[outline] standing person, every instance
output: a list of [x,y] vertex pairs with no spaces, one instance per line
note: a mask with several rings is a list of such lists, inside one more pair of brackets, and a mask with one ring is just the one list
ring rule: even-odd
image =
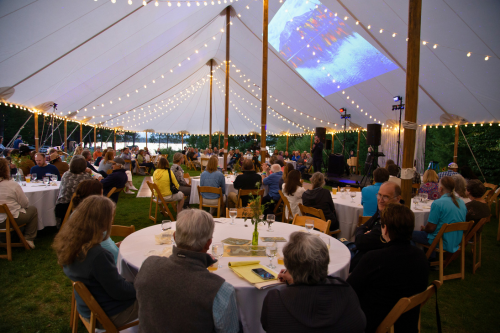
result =
[[217,274],[212,274],[206,268],[217,262],[207,253],[212,243],[215,224],[211,215],[202,210],[190,209],[178,214],[174,235],[175,243],[170,257],[150,256],[143,263],[135,281],[135,285],[140,308],[139,319],[142,332],[178,332],[193,333],[197,332],[234,333],[239,332],[238,312],[234,287]]
[[184,171],[181,166],[184,161],[185,156],[180,152],[174,154],[173,160],[173,164],[171,169],[175,176],[179,185],[179,191],[183,193],[187,198],[184,202],[183,209],[189,208],[190,195],[191,191],[191,184],[187,183],[184,177]]
[[[29,205],[29,201],[21,187],[18,183],[10,179],[10,162],[4,158],[0,158],[0,205],[6,204],[15,220],[18,225],[26,223],[24,231],[24,236],[29,246],[33,249],[35,248],[34,242],[33,242],[37,235],[38,219],[37,208]],[[0,214],[0,229],[6,229],[6,214]]]
[[57,175],[59,181],[61,178],[59,171],[56,166],[49,164],[46,163],[46,158],[45,154],[41,153],[37,153],[35,156],[35,161],[37,165],[33,166],[30,171],[31,174],[37,174],[37,179],[43,179],[43,178],[47,173]]
[[20,136],[19,134],[13,144],[13,148],[16,149],[20,149],[20,144],[23,143],[22,138],[21,134]]
[[314,172],[321,172],[321,168],[323,157],[322,159],[323,148],[323,144],[320,140],[318,136],[315,136],[314,143],[313,147],[311,151],[313,155],[313,158]]
[[[386,243],[386,247],[367,253],[352,272],[346,282],[352,286],[358,297],[367,322],[365,333],[374,333],[382,321],[389,313],[399,300],[404,297],[410,297],[426,290],[428,282],[429,266],[426,256],[419,248],[411,245],[410,241],[414,227],[415,220],[413,212],[407,206],[390,203],[381,214],[382,237]],[[419,321],[420,307],[418,306],[400,316],[394,326],[396,332],[415,333],[419,332]]]

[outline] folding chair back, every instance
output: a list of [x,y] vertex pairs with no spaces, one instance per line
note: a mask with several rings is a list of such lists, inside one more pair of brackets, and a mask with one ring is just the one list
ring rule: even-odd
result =
[[[106,314],[87,288],[82,282],[77,281],[73,283],[73,288],[71,310],[70,328],[72,328],[72,332],[75,333],[78,331],[78,317],[79,317],[89,333],[94,333],[96,330],[96,322],[99,321],[107,333],[116,333],[139,324],[139,320],[136,320],[121,327],[117,328]],[[74,294],[76,291],[92,313],[89,321],[80,315],[77,310],[76,301]]]
[[326,219],[322,210],[311,207],[304,206],[303,204],[300,204],[298,205],[302,216],[307,216],[308,214],[315,217],[323,220],[326,221]]
[[61,228],[69,218],[73,210],[73,199],[74,199],[76,195],[76,191],[75,193],[73,193],[71,200],[64,218],[61,224]]
[[183,178],[184,176],[185,181],[190,185],[191,185],[191,178],[189,174],[190,173],[184,173]]
[[[380,324],[377,329],[376,333],[394,332],[394,325],[400,317],[400,316],[409,311],[417,306],[420,306],[419,312],[424,304],[435,294],[437,290],[442,284],[440,281],[435,280],[425,291],[416,295],[406,298],[406,297],[399,300],[389,313]],[[420,333],[420,314],[419,318],[418,327]]]
[[[210,158],[203,158],[202,156],[200,164],[200,171],[203,171],[206,167],[208,163],[209,159]],[[207,163],[204,163],[205,162]]]
[[[149,219],[156,223],[157,216],[158,206],[160,206],[160,211],[165,217],[169,217],[171,221],[175,221],[173,215],[168,207],[168,203],[164,200],[158,187],[155,183],[148,181],[147,180],[147,184],[151,191],[151,196],[149,214]],[[155,216],[153,217],[151,213],[153,203],[156,203],[155,210]],[[172,204],[172,207],[175,211],[175,206],[176,202],[168,202]]]
[[[223,198],[222,189],[220,188],[211,187],[207,186],[197,186],[198,190],[199,198],[199,209],[203,209],[201,208],[204,207],[217,208],[217,218],[220,218],[221,210],[223,203]],[[203,202],[203,198],[202,193],[212,193],[219,194],[218,203],[217,205],[212,205],[204,204]]]
[[366,223],[371,217],[369,216],[359,216],[358,219],[357,227],[358,227]]
[[[107,197],[110,198],[111,198],[112,195],[118,193],[118,194],[124,190],[124,188],[118,188],[114,187],[108,192]],[[117,196],[115,204],[116,202],[117,204],[118,198]]]
[[301,226],[305,226],[307,220],[313,220],[314,222],[314,228],[326,234],[329,234],[329,231],[331,222],[330,220],[326,221],[323,220],[318,218],[307,216],[300,216],[297,213],[294,217],[292,224],[295,225]]
[[110,236],[126,237],[134,232],[135,232],[135,227],[134,225],[128,226],[112,225]]
[[[6,204],[2,204],[4,205],[0,205],[0,214],[6,214],[6,222],[5,220],[6,225],[5,229],[0,229],[0,233],[6,233],[6,243],[0,243],[0,247],[4,247],[7,251],[7,255],[0,255],[0,258],[4,259],[8,259],[8,261],[12,261],[12,247],[23,247],[27,250],[31,250],[23,235],[19,228],[25,226],[25,224],[18,225],[15,220]],[[21,241],[20,243],[12,243],[11,238],[11,231],[15,231]]]
[[498,185],[496,185],[489,183],[486,182],[485,181],[484,186],[493,190],[494,192],[498,187]]
[[114,170],[111,169],[107,170],[107,174],[110,175],[113,171]]
[[130,172],[133,172],[132,165],[132,160],[123,159],[125,160],[123,161],[127,164],[129,164]]
[[[284,208],[287,208],[283,210],[283,222],[288,223],[292,222],[293,219],[292,214],[293,214],[291,208],[289,201],[286,196],[285,196],[281,190],[279,190],[280,197],[283,202]],[[288,215],[287,216],[286,211],[288,211]]]
[[[236,218],[251,218],[253,217],[253,213],[251,208],[247,207],[243,208],[236,208],[237,210],[237,214]],[[229,210],[230,209],[226,208],[226,216],[228,219],[229,215]]]
[[242,197],[250,195],[253,195],[254,197],[258,196],[260,197],[260,201],[259,204],[263,203],[262,202],[262,199],[264,195],[264,190],[262,189],[251,189],[247,190],[241,189],[238,191],[237,204],[237,208],[241,208],[242,206]]

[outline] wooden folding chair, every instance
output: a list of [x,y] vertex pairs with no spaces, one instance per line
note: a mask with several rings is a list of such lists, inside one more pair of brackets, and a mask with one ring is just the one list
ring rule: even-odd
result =
[[118,188],[114,187],[108,192],[107,197],[107,198],[111,198],[111,197],[113,194],[122,192],[125,189],[123,188]]
[[[276,204],[274,209],[273,212],[274,216],[275,214],[275,218],[277,218],[279,216],[284,216],[284,212],[285,212],[283,201],[281,197],[280,198]],[[283,221],[283,218],[282,219]]]
[[496,185],[489,183],[485,182],[484,185],[487,188],[489,188],[493,190],[494,192],[498,187],[498,185]]
[[[431,262],[431,266],[435,266],[439,265],[439,280],[442,284],[446,280],[460,278],[463,280],[465,277],[465,251],[462,249],[465,249],[465,237],[473,225],[473,221],[469,222],[461,222],[449,224],[443,224],[439,232],[431,245],[425,244],[419,244],[428,249],[426,253],[427,258],[430,258],[431,254],[435,251],[439,253],[439,260],[437,261]],[[455,231],[463,231],[462,239],[460,247],[457,251],[461,250],[461,268],[459,273],[444,275],[444,253],[449,253],[443,249],[443,235],[446,233],[453,232]]]
[[[293,220],[293,215],[289,201],[286,197],[281,190],[280,191],[279,189],[280,199],[283,203],[283,213],[282,211],[283,217],[282,222],[289,223],[291,223]],[[286,210],[288,210],[288,217],[286,214]]]
[[420,306],[419,313],[418,330],[420,333],[421,309],[426,302],[435,294],[437,290],[442,284],[442,282],[435,280],[425,291],[416,295],[409,297],[401,298],[392,309],[389,313],[380,324],[377,329],[375,333],[394,333],[394,326],[400,316],[416,307],[416,306]]
[[[201,172],[205,169],[206,169],[207,164],[208,164],[209,158],[201,158],[200,166],[200,170]],[[206,163],[205,164],[204,166],[204,161],[205,162],[208,162]]]
[[350,189],[351,192],[361,192],[361,189],[360,188],[352,187]]
[[[166,217],[170,218],[170,220],[175,221],[173,215],[168,207],[168,203],[164,200],[159,189],[156,184],[149,181],[146,182],[150,189],[151,193],[149,212],[148,218],[156,224],[157,218],[158,208],[160,205],[160,212]],[[154,218],[151,213],[152,211],[152,206],[155,202],[155,213]],[[172,204],[172,209],[175,211],[176,200],[175,202],[168,202]]]
[[255,197],[259,196],[260,198],[259,206],[262,202],[262,198],[264,197],[264,189],[253,189],[247,190],[241,189],[238,191],[237,204],[237,208],[242,208],[242,197],[250,195],[252,195]]
[[[316,217],[317,218],[321,219],[326,222],[326,219],[322,210],[311,207],[304,206],[303,204],[299,204],[299,208],[302,216],[307,216],[307,215]],[[339,229],[335,230],[326,232],[330,235],[333,235],[338,234],[342,231]]]
[[491,211],[491,207],[493,203],[496,203],[496,216],[498,219],[498,203],[497,201],[500,193],[500,189],[495,190],[497,191],[490,190],[494,192],[492,193],[488,196],[486,201]]
[[419,190],[421,186],[421,184],[415,183],[416,184],[412,184],[412,188],[415,189]]
[[149,168],[150,167],[137,165],[137,168],[140,169],[144,169],[145,173],[145,174],[149,175]]
[[[197,164],[189,157],[187,157],[189,165],[190,165],[190,167],[194,168],[195,172],[197,169]],[[200,169],[201,171],[201,167],[200,165]]]
[[[70,327],[73,333],[78,332],[78,319],[79,317],[89,333],[94,333],[96,330],[96,322],[99,321],[105,330],[106,333],[117,333],[128,328],[139,325],[139,319],[120,327],[116,327],[100,306],[87,288],[82,282],[77,281],[73,283],[73,288],[71,304],[71,310]],[[76,291],[87,306],[91,312],[90,320],[88,320],[78,313],[75,296]]]
[[185,181],[190,185],[191,185],[191,178],[189,174],[190,173],[184,173],[183,178],[184,176]]
[[[26,241],[23,234],[19,228],[25,226],[25,224],[18,225],[15,220],[6,204],[2,204],[4,205],[0,205],[0,213],[6,214],[6,218],[5,222],[6,224],[5,229],[0,229],[0,233],[6,233],[6,243],[0,243],[0,247],[6,248],[7,252],[7,255],[0,255],[0,258],[5,259],[12,262],[12,247],[23,247],[27,250],[30,250],[30,247]],[[21,242],[19,243],[12,243],[11,238],[11,231],[15,231],[19,238]]]
[[[234,208],[237,209],[237,214],[236,218],[249,218],[253,217],[253,213],[251,208],[247,207],[243,208]],[[226,217],[229,218],[229,208],[226,208]]]
[[[211,187],[207,186],[197,186],[198,190],[199,198],[199,209],[203,209],[201,208],[204,207],[217,208],[217,218],[220,218],[221,210],[223,206],[223,198],[222,189],[220,188]],[[219,194],[218,203],[217,205],[213,205],[203,204],[203,200],[202,193],[212,193]]]
[[297,213],[294,217],[292,224],[295,225],[301,226],[305,226],[307,220],[313,220],[314,222],[314,228],[328,235],[329,233],[330,226],[331,222],[330,220],[326,221],[325,221],[321,219],[309,216],[301,216]]
[[61,229],[64,224],[69,218],[73,210],[73,199],[74,199],[76,195],[76,191],[72,196],[67,211],[63,220],[60,227],[61,227]]
[[109,175],[113,172],[113,171],[114,170],[110,169],[105,172]]
[[128,162],[130,170],[131,174],[133,172],[132,165],[132,160],[123,159],[125,160],[123,161],[127,164]]
[[112,225],[110,235],[111,236],[126,237],[134,232],[135,232],[135,227],[134,225],[128,226]]
[[357,227],[358,227],[366,223],[371,217],[369,216],[358,216],[358,220]]

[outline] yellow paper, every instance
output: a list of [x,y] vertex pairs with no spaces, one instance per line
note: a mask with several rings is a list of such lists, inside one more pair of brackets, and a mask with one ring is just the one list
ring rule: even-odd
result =
[[253,265],[258,264],[261,262],[259,261],[239,261],[233,262],[235,261],[228,263],[228,266],[233,267],[244,266],[249,265]]
[[[258,263],[248,265],[236,266],[230,266],[228,267],[239,276],[243,278],[249,282],[253,284],[259,283],[276,280],[278,274],[270,269],[264,266],[257,262]],[[252,272],[252,269],[257,269],[262,268],[271,274],[275,277],[274,279],[264,280],[259,276]]]

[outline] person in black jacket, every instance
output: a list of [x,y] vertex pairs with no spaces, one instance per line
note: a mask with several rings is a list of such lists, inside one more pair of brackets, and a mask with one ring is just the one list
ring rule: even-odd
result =
[[315,136],[313,148],[312,148],[311,152],[313,155],[313,160],[314,172],[321,172],[321,167],[323,159],[322,155],[323,149],[323,144],[320,140],[318,136]]
[[328,276],[329,252],[324,242],[317,236],[301,232],[295,232],[290,235],[289,242],[283,247],[284,261],[287,270],[282,270],[278,277],[283,282],[288,284],[271,290],[267,294],[262,307],[261,318],[262,326],[267,333],[282,332],[292,333],[297,332],[314,332],[359,333],[364,332],[366,320],[356,295],[352,288],[340,278]]
[[389,203],[399,203],[401,200],[401,188],[396,183],[390,182],[384,182],[380,187],[377,196],[377,211],[367,222],[356,229],[355,236],[355,249],[349,249],[355,253],[355,254],[351,260],[350,268],[350,272],[352,272],[363,256],[369,251],[384,248],[386,244],[381,236],[382,234],[380,222],[380,217],[381,213]]
[[[258,189],[260,184],[262,183],[262,179],[260,175],[256,173],[252,160],[247,159],[243,161],[242,170],[243,174],[237,176],[233,184],[236,190],[241,190]],[[237,193],[231,192],[228,196],[228,208],[235,208],[238,206],[237,197]],[[248,203],[248,196],[241,197],[242,207],[246,207]]]
[[[367,325],[365,332],[375,332],[377,328],[398,301],[404,297],[410,297],[424,291],[428,285],[429,264],[424,252],[410,243],[414,226],[414,213],[406,206],[390,202],[381,213],[381,237],[388,245],[381,249],[371,251],[364,256],[346,281],[354,288],[366,317]],[[418,332],[418,324],[420,307],[416,307],[403,315],[395,322],[395,332],[414,333]]]
[[[112,169],[113,169],[112,173],[105,178],[101,180],[103,187],[103,195],[106,196],[113,187],[120,188],[124,188],[128,180],[128,178],[125,172],[126,170],[122,168],[125,162],[122,158],[116,157],[113,161]],[[110,199],[117,203],[119,195],[119,193],[115,193],[111,195]]]
[[339,223],[336,216],[335,208],[331,194],[329,190],[322,188],[325,184],[324,175],[319,172],[315,172],[311,178],[310,181],[314,189],[305,191],[302,196],[303,206],[311,207],[322,210],[327,221],[331,220],[330,231],[334,231],[339,229]]

